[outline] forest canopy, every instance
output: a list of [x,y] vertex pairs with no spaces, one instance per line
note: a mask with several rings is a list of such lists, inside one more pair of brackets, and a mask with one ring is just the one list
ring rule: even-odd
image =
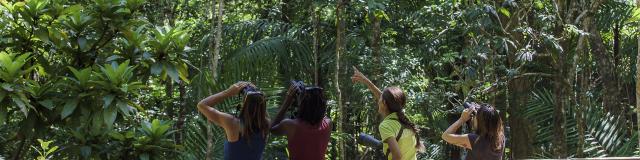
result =
[[[365,133],[380,138],[378,125],[382,120],[377,111],[377,103],[364,85],[354,84],[350,78],[356,66],[379,87],[398,86],[407,94],[406,115],[420,130],[418,134],[427,151],[418,154],[417,159],[461,159],[467,151],[443,141],[440,135],[460,117],[463,102],[471,101],[491,104],[498,109],[505,127],[506,147],[503,159],[543,158],[640,157],[640,83],[636,83],[640,67],[640,0],[584,0],[570,1],[546,0],[199,0],[0,0],[0,159],[223,159],[224,130],[207,121],[195,107],[201,99],[224,90],[238,81],[252,82],[265,93],[269,118],[277,114],[291,80],[300,80],[323,88],[328,101],[327,115],[333,127],[325,158],[342,160],[383,158],[383,150],[357,144],[358,134]],[[287,139],[270,135],[262,159],[288,159]],[[215,107],[236,116],[242,97],[235,96]]]

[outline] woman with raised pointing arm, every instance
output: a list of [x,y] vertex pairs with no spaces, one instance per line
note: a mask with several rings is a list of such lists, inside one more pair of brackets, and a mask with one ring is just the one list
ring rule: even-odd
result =
[[403,110],[406,103],[406,96],[400,88],[396,87],[387,87],[382,91],[377,87],[365,76],[354,67],[354,73],[351,78],[354,83],[361,83],[366,85],[372,93],[378,104],[378,112],[384,120],[380,123],[379,128],[383,144],[383,151],[387,159],[400,160],[413,160],[417,159],[416,155],[418,150],[423,151],[424,148],[417,133],[419,132],[417,126],[408,119]]

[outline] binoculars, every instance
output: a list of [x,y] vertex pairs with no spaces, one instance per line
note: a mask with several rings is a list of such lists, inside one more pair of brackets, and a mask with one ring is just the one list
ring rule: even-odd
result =
[[364,133],[360,133],[358,137],[358,141],[357,142],[362,145],[369,147],[376,148],[382,148],[382,143],[381,141],[376,139],[371,135],[366,134]]
[[257,88],[251,85],[248,85],[244,87],[240,93],[242,95],[246,95],[251,93],[252,92],[259,92]]
[[472,108],[471,116],[475,116],[477,111],[480,107],[481,106],[476,103],[472,102],[465,102],[464,104],[463,102],[463,107],[466,109],[470,108],[471,110]]
[[291,80],[291,84],[294,88],[295,90],[295,98],[293,99],[294,101],[293,103],[297,106],[299,106],[302,101],[304,95],[305,89],[305,85],[303,81],[297,80],[293,80],[292,82]]

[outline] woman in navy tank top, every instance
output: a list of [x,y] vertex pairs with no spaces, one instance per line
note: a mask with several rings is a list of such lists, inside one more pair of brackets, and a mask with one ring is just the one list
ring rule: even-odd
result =
[[[208,97],[199,102],[197,106],[199,111],[211,122],[225,130],[226,136],[226,140],[224,144],[224,160],[260,160],[265,147],[266,140],[270,125],[267,117],[266,106],[266,101],[263,94],[253,84],[246,82],[238,82],[230,87],[226,90]],[[222,112],[213,107],[227,98],[240,94],[243,95],[243,101],[240,112],[238,117]]]
[[[332,128],[330,120],[326,115],[326,100],[323,93],[323,89],[318,87],[306,87],[301,82],[297,82],[297,85],[291,85],[281,109],[273,122],[273,126],[270,132],[276,135],[283,135],[287,136],[288,143],[287,148],[289,152],[289,159],[294,160],[324,160]],[[285,119],[284,117],[288,109],[293,104],[298,107],[296,111],[295,118],[291,119]]]

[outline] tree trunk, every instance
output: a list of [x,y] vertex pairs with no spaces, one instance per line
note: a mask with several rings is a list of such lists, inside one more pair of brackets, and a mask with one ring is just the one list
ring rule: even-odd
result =
[[211,74],[213,77],[216,73],[217,65],[217,56],[215,50],[215,39],[214,41],[216,31],[216,27],[215,23],[216,17],[216,0],[211,0],[211,7],[209,12],[210,16],[210,24],[209,43],[209,49],[211,52],[210,58],[211,62],[210,64]]
[[[373,69],[372,80],[374,84],[382,84],[383,78],[383,66],[381,60],[381,47],[380,43],[381,39],[381,19],[375,15],[375,11],[373,9],[369,14],[371,21],[371,32],[372,30],[371,39],[371,49],[373,60]],[[379,118],[380,119],[376,110],[370,110],[366,113],[371,117],[371,122],[380,122]],[[370,127],[369,129],[375,133],[376,137],[380,134],[375,123],[370,123],[366,125]],[[382,159],[381,154],[374,154],[379,152],[375,152],[372,156],[376,159]],[[377,105],[375,102],[373,106]]]
[[620,115],[621,110],[618,104],[618,98],[619,94],[617,90],[617,86],[615,77],[615,73],[610,56],[607,55],[606,49],[596,25],[592,25],[590,29],[591,37],[590,42],[592,49],[595,60],[596,58],[597,69],[598,73],[601,78],[603,90],[602,93],[602,98],[603,106],[607,111],[611,112],[616,115]]
[[[220,57],[220,43],[222,39],[222,28],[224,5],[224,0],[218,0],[219,8],[218,6],[217,19],[217,23],[215,31],[215,39],[214,41],[212,65],[211,66],[213,79],[216,80],[218,76],[217,69]],[[215,5],[212,5],[212,14],[214,11]],[[212,15],[212,31],[214,22],[213,24],[214,19]]]
[[[574,61],[570,72],[574,75],[571,76],[572,80],[571,85],[575,85],[578,90],[573,92],[574,98],[572,98],[576,101],[575,105],[576,117],[578,133],[578,139],[576,151],[576,157],[582,159],[583,155],[585,136],[584,132],[585,132],[584,124],[583,109],[587,107],[585,101],[586,96],[582,93],[585,93],[586,87],[582,84],[586,83],[584,81],[584,74],[589,74],[588,72],[584,72],[584,68],[581,74],[583,75],[578,74],[576,69],[578,65],[582,62],[580,56],[583,59],[587,57],[583,52],[585,35],[581,35],[578,40],[575,54],[574,55]],[[583,66],[583,67],[589,67],[587,66]]]
[[[601,79],[603,88],[602,93],[602,104],[606,111],[612,112],[615,115],[620,115],[621,107],[617,104],[619,103],[618,99],[619,93],[615,90],[617,90],[617,86],[615,76],[615,71],[613,67],[611,57],[607,55],[607,51],[597,27],[594,22],[589,22],[591,24],[588,31],[591,35],[590,36],[590,45],[592,49],[593,56],[596,60],[597,68],[597,72]],[[589,12],[590,17],[594,15],[602,1],[601,0],[593,2]],[[592,21],[595,21],[595,18],[591,18]]]
[[290,4],[290,0],[282,0],[281,5],[281,20],[286,23],[291,23],[291,18],[290,18],[292,10],[291,9]]
[[207,147],[205,155],[205,159],[208,160],[212,160],[213,156],[213,147],[214,149],[213,142],[213,137],[214,137],[211,125],[207,120],[206,126],[207,136]]
[[[636,64],[636,115],[638,130],[638,134],[640,134],[640,79],[640,36],[638,36],[638,46]],[[640,7],[640,0],[636,0],[636,7]],[[638,146],[640,146],[640,137],[638,140]]]
[[373,80],[374,84],[379,84],[380,81],[382,76],[382,69],[383,69],[381,64],[381,48],[380,44],[381,36],[381,26],[380,28],[381,23],[381,19],[375,15],[375,14],[372,10],[369,14],[370,18],[371,16],[372,28],[371,47],[374,67],[373,68]]
[[[573,78],[570,83],[571,85],[575,85],[576,90],[574,94],[574,106],[575,106],[578,136],[578,142],[576,150],[576,157],[581,158],[585,156],[583,152],[586,144],[585,143],[586,122],[584,117],[585,109],[591,106],[589,98],[586,96],[590,90],[590,80],[591,68],[588,51],[585,47],[587,43],[584,41],[588,39],[588,35],[581,35],[578,40],[576,50],[574,57],[574,64],[571,68],[571,77]],[[591,6],[586,11],[581,23],[584,31],[589,31],[594,28],[597,33],[594,24],[595,24],[594,19],[595,13],[602,2],[601,0],[592,2]],[[579,64],[583,68],[580,74],[578,73],[576,69]]]
[[565,126],[566,128],[565,109],[569,102],[569,97],[567,93],[567,84],[564,83],[564,76],[566,72],[564,63],[566,60],[562,54],[563,53],[559,53],[557,62],[556,67],[554,67],[558,69],[555,74],[553,79],[554,89],[554,98],[555,106],[553,112],[553,125],[554,123],[553,132],[554,134],[552,142],[553,146],[552,149],[554,157],[553,158],[567,158],[567,148]]
[[173,120],[175,113],[173,102],[174,90],[173,81],[172,79],[168,79],[165,83],[166,83],[165,86],[166,98],[168,98],[170,102],[170,104],[166,106],[164,106],[165,108],[165,113],[166,113],[168,118],[173,121]]
[[[339,83],[340,63],[340,55],[344,52],[345,48],[345,42],[344,38],[345,34],[345,26],[344,13],[346,0],[337,0],[336,17],[337,24],[336,45],[336,57],[335,61],[336,65],[335,73],[334,82],[336,89],[337,103],[338,111],[339,109],[338,133],[344,133],[343,123],[345,125],[345,117],[344,112],[345,110],[342,103],[342,97]],[[345,145],[344,140],[339,140],[339,151],[338,156],[340,160],[345,160]]]
[[[554,56],[551,66],[556,69],[553,78],[553,98],[555,106],[553,110],[553,132],[555,135],[552,139],[552,145],[551,149],[553,154],[553,158],[564,158],[568,157],[567,151],[568,149],[567,141],[566,122],[565,112],[567,107],[571,106],[571,77],[567,77],[570,73],[571,67],[567,67],[573,64],[569,55],[571,46],[572,37],[566,36],[564,26],[567,24],[573,24],[573,16],[577,8],[576,2],[571,2],[567,3],[554,0],[553,5],[557,12],[558,21],[556,22],[554,32],[554,37],[562,37],[559,43],[561,46],[562,50],[558,51],[553,51],[549,52]],[[565,7],[569,5],[569,9]]]
[[319,35],[320,27],[319,29],[320,14],[319,9],[317,9],[315,4],[311,6],[312,19],[313,27],[313,48],[314,68],[313,73],[314,71],[314,83],[316,86],[320,86],[319,71],[320,73],[319,58]]
[[22,151],[23,151],[25,147],[24,147],[27,140],[27,138],[24,134],[18,133],[19,135],[17,136],[22,136],[18,139],[22,139],[20,141],[20,145],[18,146],[17,151],[15,151],[12,159],[15,160],[19,160],[23,158],[21,158],[22,156]]
[[525,106],[528,100],[528,96],[530,92],[530,88],[527,86],[531,86],[531,82],[526,78],[520,78],[509,81],[509,88],[510,94],[509,107],[508,111],[510,115],[508,117],[512,138],[510,147],[513,157],[508,157],[510,158],[521,159],[525,158],[529,158],[530,153],[533,153],[533,148],[531,147],[533,144],[533,139],[532,133],[536,133],[535,132],[528,121],[523,115],[525,108],[520,106]]
[[181,104],[179,105],[180,107],[178,113],[178,118],[176,124],[176,129],[177,131],[175,135],[175,142],[178,144],[182,144],[182,141],[184,133],[183,128],[185,120],[185,115],[187,111],[186,100],[185,98],[186,94],[186,88],[183,80],[179,84],[179,89],[178,87],[179,93],[179,100]]
[[[220,57],[220,44],[222,37],[221,38],[222,30],[222,26],[224,6],[224,0],[218,0],[219,7],[218,5],[217,23],[215,31],[215,38],[213,52],[213,57],[211,69],[212,69],[212,74],[214,81],[217,81],[218,77],[217,69]],[[213,132],[211,126],[211,124],[207,123],[207,139],[206,160],[211,160],[213,152]],[[213,14],[215,11],[215,4],[214,0],[212,0],[212,7],[211,11],[212,17],[212,32],[213,28],[214,21]]]

